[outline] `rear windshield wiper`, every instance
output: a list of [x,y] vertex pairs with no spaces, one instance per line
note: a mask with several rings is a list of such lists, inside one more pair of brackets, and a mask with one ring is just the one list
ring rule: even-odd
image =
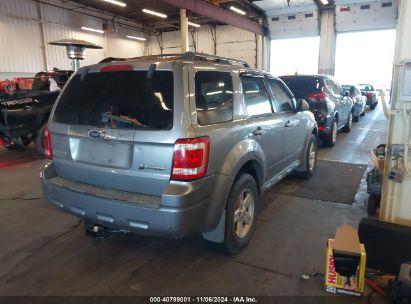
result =
[[135,118],[130,117],[123,115],[115,115],[109,112],[104,112],[106,113],[102,113],[103,118],[104,118],[121,122],[126,124],[130,124],[133,126],[138,126],[148,128],[148,126],[142,123],[138,120]]

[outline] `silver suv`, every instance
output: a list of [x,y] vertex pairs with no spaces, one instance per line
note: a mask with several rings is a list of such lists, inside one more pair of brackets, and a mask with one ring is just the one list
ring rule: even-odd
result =
[[47,200],[59,208],[83,220],[93,233],[101,231],[121,231],[179,238],[201,232],[206,240],[223,243],[229,252],[236,253],[250,241],[255,224],[259,200],[264,192],[292,171],[305,178],[311,177],[315,169],[317,145],[317,125],[304,100],[296,101],[287,86],[279,79],[264,72],[252,69],[245,63],[230,59],[188,52],[182,55],[147,57],[110,61],[82,68],[71,78],[59,97],[50,116],[44,140],[45,152],[50,160],[41,169],[42,186]]

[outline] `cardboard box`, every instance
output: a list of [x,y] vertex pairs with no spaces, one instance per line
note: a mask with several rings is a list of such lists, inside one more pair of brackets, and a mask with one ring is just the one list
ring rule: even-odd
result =
[[382,175],[384,171],[385,161],[387,159],[383,158],[379,158],[375,153],[374,149],[371,149],[371,159],[375,167],[377,168],[381,175]]
[[357,296],[361,296],[364,291],[364,284],[366,264],[366,254],[364,245],[359,242],[357,231],[353,227],[347,226],[343,226],[339,228],[338,227],[335,239],[329,239],[327,243],[326,260],[326,265],[325,286],[327,292],[334,293]]

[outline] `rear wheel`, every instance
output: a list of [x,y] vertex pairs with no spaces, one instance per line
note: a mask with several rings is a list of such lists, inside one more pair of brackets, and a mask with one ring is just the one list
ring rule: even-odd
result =
[[307,148],[305,154],[304,162],[306,162],[300,167],[302,168],[297,168],[295,171],[296,176],[303,179],[307,179],[312,177],[314,173],[316,165],[317,157],[317,139],[315,135],[311,133],[311,136],[307,145]]
[[376,108],[377,104],[375,103],[373,104],[372,104],[368,107],[370,107],[370,110],[374,110]]
[[34,138],[35,146],[39,154],[44,155],[44,134],[47,124],[47,122],[43,124],[37,132]]
[[365,116],[365,108],[364,111],[359,115],[361,116]]
[[367,202],[367,214],[371,216],[375,216],[379,207],[379,203],[380,199],[379,197],[373,195],[369,195]]
[[349,132],[350,132],[352,128],[353,116],[352,112],[350,112],[347,122],[344,127],[343,130],[343,131],[348,133]]
[[323,140],[324,145],[327,147],[332,147],[335,145],[337,138],[337,128],[338,128],[336,119],[334,119],[331,125],[331,129],[328,134],[326,134]]
[[226,214],[225,236],[224,245],[227,251],[232,254],[235,254],[239,252],[247,245],[251,238],[255,226],[256,208],[259,199],[257,185],[254,179],[251,175],[244,173],[235,182],[233,186],[227,203]]
[[360,116],[358,113],[357,115],[353,115],[353,122],[358,122],[359,120],[359,116]]

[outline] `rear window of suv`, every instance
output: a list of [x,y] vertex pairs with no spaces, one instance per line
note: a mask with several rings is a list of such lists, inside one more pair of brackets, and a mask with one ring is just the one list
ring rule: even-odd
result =
[[281,78],[286,84],[292,92],[296,99],[303,99],[312,93],[316,93],[321,91],[323,84],[320,78],[315,76],[283,76],[279,78]]
[[114,72],[95,72],[86,74],[82,80],[80,75],[74,76],[61,96],[54,114],[53,121],[59,123],[74,125],[84,125],[117,129],[145,129],[164,130],[172,128],[173,118],[173,73],[169,71],[155,71],[151,79],[147,79],[147,71],[116,71]]

